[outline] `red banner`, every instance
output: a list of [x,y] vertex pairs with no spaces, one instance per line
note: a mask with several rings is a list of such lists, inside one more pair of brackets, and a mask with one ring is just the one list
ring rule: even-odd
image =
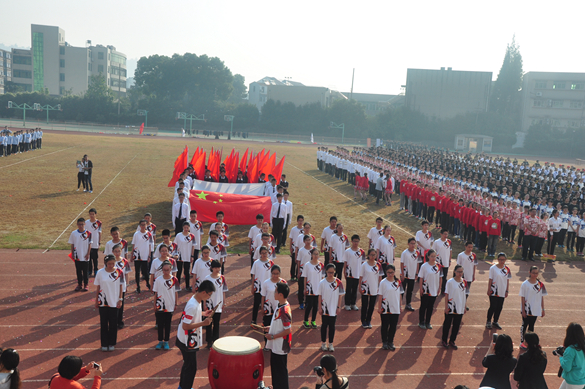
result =
[[168,185],[168,187],[173,187],[179,179],[180,174],[188,167],[188,147],[186,146],[184,150],[178,157],[175,162],[173,176]]
[[255,196],[191,190],[189,198],[191,209],[196,210],[198,220],[204,222],[213,222],[217,221],[216,212],[223,211],[225,215],[224,222],[228,224],[237,225],[251,225],[256,224],[256,214],[263,214],[267,221],[270,217],[272,204],[270,196]]

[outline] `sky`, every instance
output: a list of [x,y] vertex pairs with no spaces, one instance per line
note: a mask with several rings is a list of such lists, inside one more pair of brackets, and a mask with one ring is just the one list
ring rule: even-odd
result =
[[65,30],[65,41],[74,46],[84,46],[87,39],[94,44],[112,45],[129,57],[129,70],[141,56],[191,53],[219,57],[234,74],[243,74],[247,84],[269,75],[281,79],[289,77],[306,85],[322,86],[341,91],[350,91],[353,67],[355,69],[354,93],[398,94],[405,83],[407,68],[437,69],[450,66],[455,70],[491,71],[496,80],[508,44],[515,38],[523,58],[525,71],[585,72],[585,53],[582,48],[582,16],[585,12],[585,2],[581,0],[548,2],[519,0],[427,1],[362,0],[355,2],[322,0],[286,2],[271,0],[175,0],[166,2],[147,0],[103,0],[98,3],[81,0],[30,0],[13,3],[10,17],[4,18],[0,38],[0,45],[30,47],[30,24],[40,24],[58,26]]

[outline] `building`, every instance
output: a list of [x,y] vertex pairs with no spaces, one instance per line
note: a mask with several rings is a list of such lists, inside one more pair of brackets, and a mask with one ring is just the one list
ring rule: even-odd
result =
[[528,72],[523,76],[522,93],[522,132],[526,133],[532,125],[542,124],[549,125],[553,128],[565,131],[585,128],[585,73],[532,72]]
[[390,108],[396,108],[402,106],[404,103],[404,95],[371,94],[363,93],[341,92],[347,97],[360,103],[364,106],[366,115],[369,116],[375,116],[385,111]]
[[322,107],[330,107],[332,103],[335,99],[344,99],[348,98],[339,92],[323,87],[306,86],[299,82],[287,80],[280,80],[273,77],[264,77],[263,79],[250,83],[248,93],[248,100],[250,104],[254,104],[260,112],[263,105],[270,99],[284,103],[291,102],[297,106],[312,103],[320,103]]
[[407,69],[407,77],[405,97],[407,107],[423,114],[432,119],[444,119],[453,117],[460,114],[486,112],[488,108],[488,104],[491,91],[492,72],[454,71],[450,68],[441,68],[440,70],[426,69]]
[[493,144],[493,137],[476,134],[460,134],[455,136],[455,150],[457,151],[470,152],[474,153],[479,152],[491,152]]
[[104,76],[107,85],[122,96],[126,95],[126,55],[117,51],[115,46],[91,45],[91,41],[87,41],[86,47],[77,47],[69,45],[65,40],[65,31],[58,27],[32,24],[31,29],[31,50],[13,49],[13,82],[22,89],[28,91],[47,90],[50,95],[79,94],[84,93],[88,88],[92,76],[100,75]]
[[0,49],[0,94],[5,94],[5,88],[6,84],[12,80],[12,55],[10,51]]

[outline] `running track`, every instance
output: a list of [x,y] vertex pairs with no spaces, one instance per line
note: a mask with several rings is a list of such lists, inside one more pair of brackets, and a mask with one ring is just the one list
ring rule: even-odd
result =
[[[126,328],[119,331],[116,351],[109,353],[99,351],[99,316],[93,307],[94,289],[87,293],[72,292],[76,284],[74,267],[64,251],[50,251],[44,254],[39,250],[0,250],[0,347],[15,347],[21,354],[21,368],[25,388],[44,388],[63,356],[73,354],[81,356],[86,363],[93,360],[103,363],[105,371],[103,385],[107,388],[177,388],[181,362],[180,352],[175,348],[170,351],[155,351],[156,337],[151,298],[148,293],[136,294],[133,280],[128,289],[125,312]],[[488,263],[480,262],[469,300],[470,311],[466,314],[458,340],[459,351],[445,350],[439,346],[444,301],[439,299],[440,312],[435,312],[432,322],[434,329],[429,331],[420,330],[417,326],[418,311],[402,315],[395,341],[398,350],[391,352],[380,350],[379,316],[374,314],[372,331],[359,328],[359,312],[342,312],[338,321],[334,353],[338,361],[340,374],[349,375],[352,387],[382,388],[394,383],[396,388],[451,388],[461,383],[477,389],[484,372],[481,363],[492,335],[484,328],[488,300],[486,295]],[[536,330],[549,357],[546,379],[550,388],[557,388],[561,382],[556,376],[559,360],[551,354],[552,349],[562,343],[566,326],[571,320],[584,323],[585,301],[582,296],[585,267],[583,263],[560,263],[553,265],[537,262],[549,294],[545,299],[546,317],[537,321]],[[252,301],[249,291],[249,256],[228,256],[226,276],[230,290],[227,294],[228,306],[222,316],[222,335],[245,335],[260,338],[249,330]],[[314,387],[312,367],[318,365],[321,354],[319,330],[301,329],[302,313],[298,308],[295,282],[289,301],[293,304],[293,349],[288,361],[291,388]],[[510,287],[510,296],[506,301],[500,323],[518,345],[520,320],[518,290],[528,271],[529,263],[509,262],[513,275]],[[207,378],[207,349],[198,353],[199,368],[194,388],[210,388]],[[280,255],[275,261],[283,267],[283,275],[287,275],[290,258]],[[265,382],[270,383],[269,358],[266,354]],[[190,296],[180,292],[181,308]],[[176,312],[172,328],[175,333],[180,312]],[[418,308],[419,302],[416,296],[412,306]],[[83,381],[86,387],[90,387],[90,381]]]

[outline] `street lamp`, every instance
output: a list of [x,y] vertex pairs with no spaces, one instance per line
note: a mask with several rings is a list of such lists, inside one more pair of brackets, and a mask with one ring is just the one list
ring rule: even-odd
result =
[[184,119],[184,129],[186,126],[186,120],[190,120],[190,124],[189,133],[191,136],[192,132],[192,122],[193,120],[200,121],[206,121],[204,114],[198,115],[188,114],[184,112],[177,112],[176,119]]
[[43,106],[39,104],[34,104],[35,109],[39,111],[46,110],[47,114],[47,116],[46,123],[49,124],[49,111],[55,110],[58,111],[62,111],[60,103],[59,105],[53,106],[47,105]]
[[23,127],[27,126],[26,125],[26,110],[37,110],[37,107],[40,107],[40,104],[36,103],[34,103],[32,107],[25,103],[19,105],[11,101],[8,101],[8,109],[19,109],[23,111]]
[[227,121],[231,122],[230,135],[229,139],[233,138],[232,137],[233,125],[234,115],[224,115],[224,120]]
[[332,129],[342,129],[342,146],[344,143],[344,123],[338,124],[335,123],[331,121],[329,127]]
[[137,111],[137,115],[140,116],[145,116],[145,127],[148,127],[147,119],[148,117],[148,112],[147,110],[139,109]]

